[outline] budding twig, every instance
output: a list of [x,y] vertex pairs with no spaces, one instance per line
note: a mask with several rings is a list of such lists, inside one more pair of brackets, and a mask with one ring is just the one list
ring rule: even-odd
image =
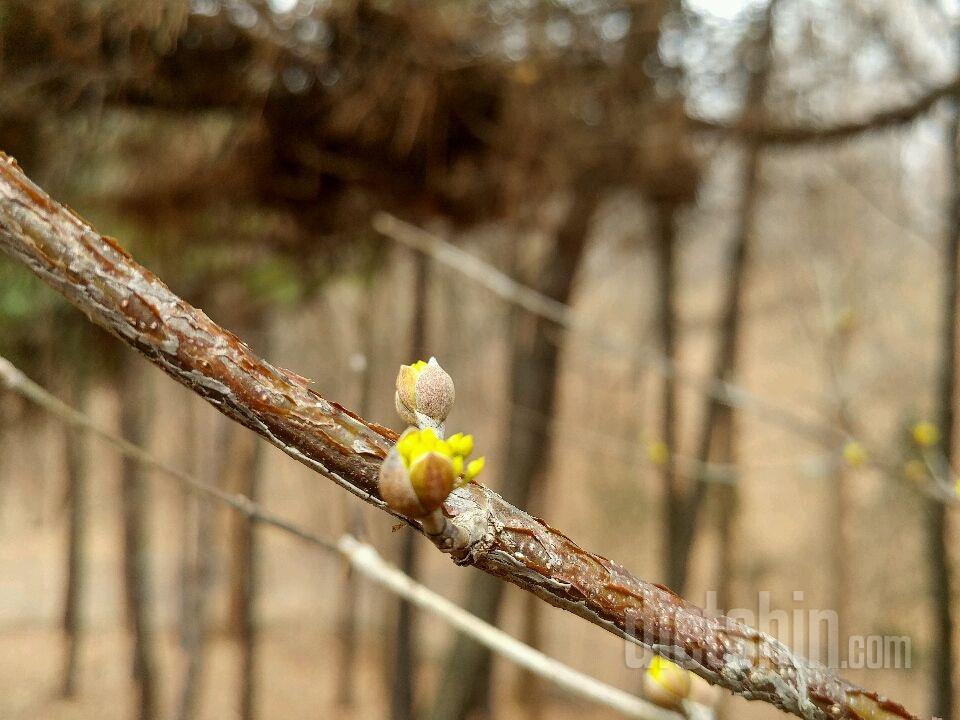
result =
[[166,464],[141,447],[126,440],[97,425],[88,415],[72,408],[31,380],[6,359],[0,356],[0,384],[34,403],[69,425],[85,429],[108,443],[122,455],[177,481],[188,491],[208,496],[257,523],[270,526],[328,552],[336,552],[370,580],[435,615],[488,648],[573,694],[606,706],[628,717],[644,720],[679,720],[678,716],[621,690],[586,675],[526,645],[466,611],[425,587],[382,559],[375,548],[347,534],[333,542],[277,516],[243,495],[228,493]]
[[[398,438],[396,434],[320,396],[298,377],[259,358],[249,347],[178,296],[119,247],[48,196],[22,173],[13,161],[0,154],[0,247],[68,298],[94,322],[128,343],[175,379],[294,458],[381,510],[396,514],[379,494],[378,477],[381,463]],[[840,678],[825,667],[802,660],[771,637],[728,618],[714,618],[665,589],[637,577],[618,564],[583,549],[558,530],[520,510],[478,483],[469,483],[451,493],[444,504],[447,518],[466,532],[469,542],[451,555],[458,564],[471,565],[518,586],[609,631],[666,656],[710,682],[747,698],[763,701],[808,720],[918,718],[902,706]]]

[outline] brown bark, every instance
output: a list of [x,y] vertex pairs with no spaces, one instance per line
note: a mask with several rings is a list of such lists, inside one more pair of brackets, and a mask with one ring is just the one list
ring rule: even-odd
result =
[[[127,622],[132,638],[132,676],[137,690],[137,717],[141,720],[153,720],[157,715],[157,673],[153,645],[150,616],[151,598],[148,529],[149,500],[143,466],[130,458],[124,458],[122,463],[121,498],[123,517],[123,576]],[[133,353],[123,349],[119,372],[120,406],[120,425],[123,438],[139,447],[146,444],[152,422],[152,410],[149,396],[148,379],[144,377],[142,366]]]
[[[390,512],[378,495],[376,478],[382,459],[397,437],[392,431],[362,419],[305,386],[297,377],[264,361],[238,339],[177,296],[113,242],[95,232],[77,216],[53,201],[24,175],[12,160],[0,155],[0,249],[24,264],[79,308],[94,322],[125,341],[177,380],[296,459],[377,508]],[[902,706],[844,680],[818,664],[806,663],[770,636],[723,617],[704,617],[703,610],[665,589],[634,576],[617,563],[583,549],[559,531],[520,510],[480,484],[471,483],[449,495],[443,509],[451,524],[461,532],[465,541],[450,552],[453,560],[514,584],[629,641],[651,647],[714,684],[751,699],[764,701],[808,720],[839,718],[857,720],[865,711],[886,718],[918,718]],[[523,466],[508,465],[511,480],[526,482]]]
[[[85,546],[87,519],[86,483],[88,466],[86,456],[87,432],[71,426],[66,426],[64,436],[64,443],[67,487],[66,493],[67,516],[66,576],[62,624],[64,639],[63,665],[60,692],[62,697],[69,698],[75,696],[82,631],[81,613],[85,568]],[[82,360],[74,365],[69,396],[72,404],[83,412],[86,407],[89,380],[88,370]]]
[[[561,346],[556,337],[557,326],[539,316],[527,314],[515,320],[511,341],[510,396],[513,400],[506,436],[506,467],[510,469],[510,476],[503,494],[515,504],[535,503],[546,473],[552,444],[549,423],[554,411]],[[432,712],[433,720],[465,720],[471,713],[489,703],[492,660],[489,650],[459,635],[443,664],[444,669]],[[554,247],[543,260],[534,288],[552,299],[564,303],[568,302],[579,263],[587,243],[590,224],[600,199],[595,190],[585,190],[575,196],[563,224],[557,234]],[[503,595],[503,584],[475,574],[468,585],[467,608],[487,622],[496,623]]]

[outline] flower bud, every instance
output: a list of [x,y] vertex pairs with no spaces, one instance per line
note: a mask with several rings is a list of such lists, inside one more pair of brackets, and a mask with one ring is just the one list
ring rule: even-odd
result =
[[644,673],[643,680],[644,697],[652,702],[668,709],[676,710],[682,708],[682,702],[691,694],[691,677],[689,672],[673,662],[660,656],[654,656]]
[[411,518],[423,518],[437,511],[452,491],[476,477],[483,468],[484,457],[467,462],[474,446],[472,436],[458,433],[447,440],[440,439],[432,428],[419,429],[409,428],[401,437],[388,454],[381,467],[378,480],[381,497],[394,511]]
[[419,427],[430,427],[441,429],[452,407],[455,397],[455,388],[451,377],[444,371],[435,358],[430,357],[429,362],[418,361],[412,365],[401,366],[396,383],[395,406],[398,413],[403,420]]
[[383,500],[395,511],[407,517],[416,518],[427,514],[416,493],[410,480],[409,474],[396,447],[393,447],[389,452],[381,466],[378,481],[380,494]]

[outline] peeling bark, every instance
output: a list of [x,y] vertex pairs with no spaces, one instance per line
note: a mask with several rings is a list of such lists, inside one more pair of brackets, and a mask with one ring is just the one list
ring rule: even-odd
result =
[[[131,345],[171,376],[290,455],[371,504],[390,512],[377,494],[377,469],[397,434],[361,418],[310,389],[297,376],[261,360],[245,344],[177,296],[109,239],[95,232],[75,214],[56,203],[24,176],[14,161],[0,155],[0,247],[64,295],[96,323]],[[820,665],[802,660],[773,638],[725,617],[704,617],[703,611],[665,588],[641,580],[616,563],[581,548],[561,532],[513,506],[482,485],[472,483],[455,491],[445,503],[445,512],[468,541],[451,554],[456,564],[470,565],[516,585],[625,639],[654,649],[711,682],[747,698],[761,700],[809,720],[832,718],[919,718],[901,705],[847,682]]]

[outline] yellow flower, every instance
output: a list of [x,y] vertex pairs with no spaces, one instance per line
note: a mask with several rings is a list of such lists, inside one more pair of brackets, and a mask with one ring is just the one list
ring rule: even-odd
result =
[[378,483],[381,496],[392,509],[408,517],[425,518],[438,509],[453,490],[464,485],[476,477],[483,468],[484,461],[483,457],[467,462],[473,447],[473,437],[459,433],[446,440],[441,439],[431,427],[420,430],[411,428],[402,435],[381,466]]
[[868,457],[866,450],[858,441],[848,441],[843,448],[843,457],[845,461],[850,467],[857,468],[862,466],[866,461]]
[[922,421],[917,423],[912,427],[911,434],[914,441],[918,446],[926,448],[936,445],[940,439],[940,433],[938,428],[934,423],[927,421]]
[[689,672],[673,662],[660,656],[654,656],[645,672],[643,680],[644,695],[649,700],[666,708],[675,709],[681,707],[682,701],[690,695],[691,689],[691,677]]
[[665,442],[659,441],[655,441],[649,442],[647,446],[647,454],[650,461],[657,465],[665,465],[669,459],[670,455],[669,449]]
[[483,469],[485,459],[481,457],[467,463],[467,461],[474,448],[473,436],[458,433],[445,440],[439,438],[431,427],[420,430],[411,429],[404,433],[398,441],[396,446],[405,467],[412,472],[421,460],[427,455],[435,455],[449,463],[454,475],[458,479],[456,486],[458,487],[474,479]]

